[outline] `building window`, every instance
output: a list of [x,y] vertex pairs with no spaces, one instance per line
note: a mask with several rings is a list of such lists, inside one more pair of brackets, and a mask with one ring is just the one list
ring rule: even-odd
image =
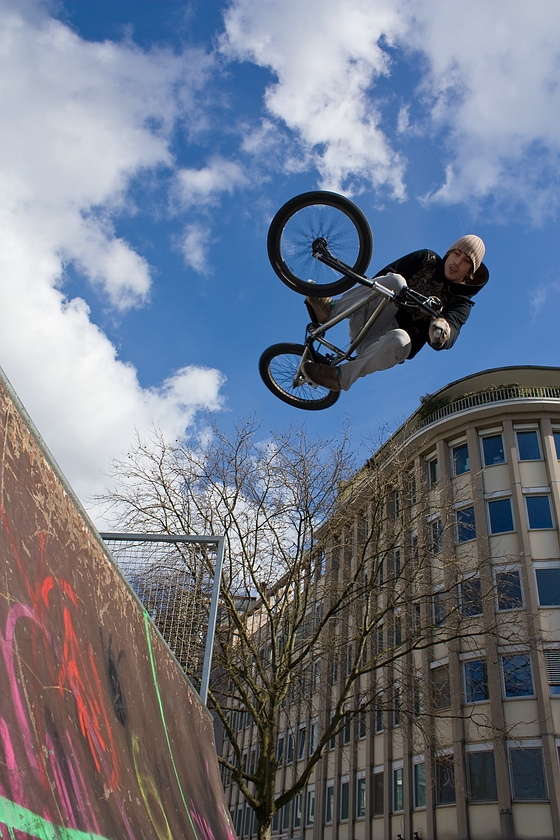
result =
[[555,649],[549,649],[544,651],[545,661],[547,674],[550,690],[550,694],[553,696],[560,696],[560,648]]
[[494,754],[492,750],[488,750],[477,752],[467,752],[467,759],[469,794],[469,799],[473,801],[493,801],[497,800],[497,792],[494,759]]
[[293,827],[298,829],[301,825],[302,819],[303,793],[299,793],[294,799],[293,816]]
[[416,492],[416,481],[415,474],[411,473],[408,477],[407,491],[408,499],[407,498],[409,506],[416,504],[417,499]]
[[559,461],[560,459],[560,431],[553,431],[553,437],[555,446],[556,456]]
[[376,705],[374,713],[374,724],[375,732],[378,733],[382,732],[384,728],[384,713],[382,708],[378,705]]
[[334,814],[334,783],[335,782],[331,781],[327,783],[326,787],[325,808],[325,823],[332,823]]
[[347,778],[342,778],[340,786],[340,820],[344,821],[348,820],[349,816],[349,782]]
[[440,519],[429,522],[429,528],[430,550],[435,554],[440,553],[442,549],[442,524]]
[[318,723],[319,722],[315,721],[311,723],[310,729],[309,748],[309,753],[311,756],[317,747],[318,741]]
[[508,533],[514,530],[513,517],[510,498],[487,501],[490,526],[490,534]]
[[486,661],[483,658],[464,661],[465,703],[474,703],[488,700],[489,695],[488,690],[488,681]]
[[443,626],[446,622],[445,596],[443,592],[439,591],[435,591],[432,597],[432,616],[434,625],[437,627]]
[[359,776],[356,781],[356,817],[361,818],[365,817],[366,809],[366,780],[364,776]]
[[483,460],[486,467],[505,463],[505,454],[502,437],[501,433],[496,435],[482,437]]
[[453,474],[456,476],[469,472],[470,468],[468,448],[467,443],[457,446],[452,449],[452,458]]
[[428,484],[431,488],[436,485],[439,479],[439,471],[437,458],[431,458],[427,463],[427,470]]
[[539,602],[541,607],[549,606],[560,607],[560,567],[553,567],[551,568],[539,568],[535,569],[539,598]]
[[382,815],[384,812],[384,776],[383,772],[378,772],[373,774],[373,812],[374,816]]
[[240,837],[242,833],[243,817],[243,805],[239,805],[237,810],[236,819],[236,834]]
[[359,711],[358,715],[357,724],[357,738],[362,739],[366,737],[367,731],[367,714],[366,709]]
[[455,782],[453,760],[451,755],[438,756],[435,761],[436,801],[438,805],[455,803],[456,799],[455,794]]
[[495,577],[496,593],[498,610],[502,611],[514,609],[518,609],[523,607],[523,598],[521,586],[520,573],[517,569],[495,571]]
[[425,788],[425,762],[418,762],[413,765],[414,800],[414,808],[420,808],[425,807],[426,803]]
[[546,799],[547,797],[542,756],[542,751],[540,747],[532,748],[509,748],[513,794],[513,798],[517,800],[525,800]]
[[511,698],[529,696],[534,695],[530,657],[529,653],[518,653],[502,656],[502,664],[505,698]]
[[383,653],[384,649],[384,633],[383,624],[379,624],[381,625],[376,626],[374,639],[375,655],[379,656]]
[[401,688],[398,684],[393,687],[393,727],[397,727],[400,725],[401,705]]
[[315,803],[315,787],[311,787],[307,789],[306,798],[306,825],[311,827],[314,823]]
[[431,670],[432,687],[433,697],[433,705],[436,710],[442,710],[450,708],[451,702],[451,697],[449,675],[449,666],[447,664],[434,667]]
[[529,529],[549,529],[553,528],[553,523],[549,495],[526,495],[525,498],[526,503]]
[[532,430],[528,431],[516,431],[519,460],[522,461],[541,460],[542,458],[537,430]]
[[286,756],[286,762],[289,763],[293,761],[294,755],[294,741],[292,733],[288,733],[287,737]]
[[351,737],[351,717],[349,713],[344,715],[344,724],[342,730],[342,743],[345,745],[350,743]]
[[402,767],[393,770],[393,812],[402,811],[404,807],[403,772],[403,768]]
[[282,764],[284,756],[284,735],[279,735],[277,741],[276,757],[278,762],[278,764]]
[[463,543],[475,539],[476,535],[474,509],[473,505],[468,507],[459,509],[456,512],[457,538],[457,543]]
[[303,759],[305,755],[306,743],[306,727],[301,727],[298,732],[298,743],[297,756],[298,760]]
[[252,809],[247,805],[245,807],[244,821],[243,832],[243,836],[246,837],[250,834],[249,833],[251,822]]
[[472,577],[464,580],[460,586],[460,590],[461,612],[464,617],[469,617],[482,614],[482,607],[481,584],[480,578],[476,577]]
[[281,820],[280,818],[281,830],[284,832],[289,830],[290,826],[290,809],[291,803],[289,802],[282,807],[281,812]]

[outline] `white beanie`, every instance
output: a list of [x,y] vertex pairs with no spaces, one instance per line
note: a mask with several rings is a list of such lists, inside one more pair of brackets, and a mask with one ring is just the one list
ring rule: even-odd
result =
[[473,264],[473,273],[477,271],[480,266],[485,253],[485,246],[481,238],[473,234],[469,234],[462,237],[449,247],[447,253],[453,250],[459,250],[466,254],[471,260]]

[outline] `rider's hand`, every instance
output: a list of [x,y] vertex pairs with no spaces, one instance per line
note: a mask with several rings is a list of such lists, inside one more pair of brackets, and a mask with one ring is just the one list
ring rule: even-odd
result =
[[432,346],[438,348],[442,347],[451,335],[451,329],[449,324],[443,317],[438,317],[432,319],[429,329],[429,341]]

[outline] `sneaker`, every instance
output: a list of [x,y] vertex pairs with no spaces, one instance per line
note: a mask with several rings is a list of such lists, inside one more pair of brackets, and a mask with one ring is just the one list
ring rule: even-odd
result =
[[330,320],[332,313],[332,308],[333,304],[332,297],[307,297],[306,302],[311,308],[318,323],[323,324]]
[[327,388],[328,390],[337,392],[342,389],[340,378],[340,373],[338,368],[334,366],[310,362],[306,362],[303,366],[303,371],[306,377],[315,385]]

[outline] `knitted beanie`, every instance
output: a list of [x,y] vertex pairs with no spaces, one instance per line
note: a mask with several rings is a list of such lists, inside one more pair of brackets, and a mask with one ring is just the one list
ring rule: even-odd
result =
[[447,253],[453,250],[459,250],[466,254],[471,260],[473,264],[473,273],[477,271],[480,266],[485,253],[485,246],[481,238],[473,234],[469,234],[462,237],[449,247]]

